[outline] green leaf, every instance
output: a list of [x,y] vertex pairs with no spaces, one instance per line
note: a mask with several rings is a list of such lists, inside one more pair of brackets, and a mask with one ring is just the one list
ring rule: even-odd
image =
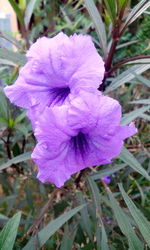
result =
[[102,230],[101,243],[101,249],[109,250],[109,248],[107,243],[108,241],[107,236],[103,223],[102,224]]
[[150,80],[149,80],[144,77],[140,75],[138,75],[134,73],[136,79],[140,81],[139,82],[144,84],[148,87],[150,87]]
[[15,119],[14,124],[15,125],[23,120],[26,116],[27,111],[26,110],[24,111]]
[[142,175],[147,179],[150,180],[150,177],[146,171],[136,159],[127,149],[123,147],[123,148],[120,155],[119,156],[120,159],[127,164],[133,169],[138,172]]
[[30,0],[25,11],[25,15],[24,19],[26,28],[28,28],[28,26],[30,22],[31,16],[32,16],[36,1],[37,0]]
[[131,41],[120,44],[116,47],[117,50],[121,48],[123,48],[129,46],[133,44],[138,43],[138,40],[133,40],[135,41]]
[[14,0],[8,0],[15,12],[18,18],[18,19],[23,26],[24,26],[24,20],[23,15],[20,9],[17,4]]
[[137,236],[134,231],[129,221],[127,216],[126,216],[124,212],[118,204],[117,202],[110,191],[108,191],[109,199],[110,199],[111,207],[113,211],[118,224],[123,234],[127,237],[129,244],[131,250],[141,250],[143,249],[143,245],[142,243]]
[[106,58],[107,52],[107,45],[106,32],[105,27],[99,12],[98,11],[95,5],[93,0],[83,0],[85,1],[85,5],[88,11],[95,26],[99,40],[101,48],[103,52],[104,56],[104,58]]
[[126,6],[130,0],[117,0],[117,3],[119,12],[121,11],[119,10],[125,9]]
[[[85,206],[80,212],[81,215],[80,222],[84,229],[87,234],[91,240],[92,242],[93,240],[93,238],[91,228],[91,220],[90,220],[87,208],[87,206]],[[85,200],[81,192],[78,192],[77,195],[77,199],[80,203],[78,204],[85,204]]]
[[[101,202],[100,197],[100,193],[97,185],[94,180],[90,177],[87,178],[89,184],[92,195],[93,202],[95,209],[96,213],[97,229],[97,244],[100,249],[110,250],[109,249],[107,242],[108,242],[107,236],[103,222],[101,218],[101,205],[100,207]],[[100,240],[99,238],[100,236]]]
[[127,26],[136,20],[149,6],[150,8],[150,1],[148,0],[143,0],[139,2],[132,10],[128,16],[124,24],[122,29],[125,29],[126,25]]
[[23,55],[17,52],[14,52],[10,50],[2,48],[0,48],[0,59],[2,59],[10,61],[18,65],[23,66],[24,66],[24,65],[26,62],[26,57]]
[[143,104],[150,105],[150,99],[139,99],[141,100],[137,100],[129,102],[131,104]]
[[7,196],[0,198],[0,204],[4,202],[9,202],[16,199],[17,196],[15,195],[9,195],[11,196]]
[[112,21],[112,23],[115,23],[116,21],[116,5],[114,1],[115,0],[104,0],[106,7],[108,13]]
[[10,66],[14,66],[12,67],[16,66],[16,63],[12,62],[8,60],[2,59],[0,57],[0,64]]
[[94,179],[92,180],[97,180],[104,177],[112,174],[126,167],[128,165],[124,164],[119,164],[121,165],[114,166],[116,167],[108,166],[104,169],[98,171],[97,173],[93,174],[90,175],[90,178]]
[[98,219],[101,213],[100,202],[101,204],[100,195],[99,189],[95,181],[89,176],[87,178],[91,191],[93,200],[93,204],[95,205],[95,209],[97,214],[96,215],[96,216]]
[[150,105],[146,106],[145,106],[130,112],[124,115],[121,120],[121,124],[124,125],[128,124],[132,121],[138,117],[140,117],[142,114],[150,109]]
[[26,7],[26,0],[19,0],[19,6],[22,11],[24,11]]
[[28,160],[32,159],[31,158],[31,152],[26,152],[28,153],[25,153],[13,158],[0,166],[0,170],[1,170],[5,169],[9,167],[13,164],[15,164]]
[[61,243],[60,249],[58,250],[72,250],[73,248],[73,243],[77,232],[77,228],[74,229],[74,228],[70,231],[72,232],[68,231],[68,224],[67,226],[66,224],[65,229]]
[[18,122],[15,126],[15,130],[16,128],[20,133],[21,131],[21,135],[22,134],[26,137],[24,138],[28,138],[29,134],[30,136],[29,130],[30,130],[29,126],[28,126],[25,124],[18,124]]
[[63,15],[64,19],[68,26],[69,27],[73,27],[73,24],[69,16],[66,12],[63,7],[60,7],[60,9]]
[[17,40],[17,39],[14,38],[14,37],[7,33],[3,31],[0,31],[0,37],[2,37],[13,44],[18,48],[21,49],[22,48],[20,44]]
[[145,114],[141,114],[140,117],[141,118],[145,120],[150,121],[150,115]]
[[20,222],[21,214],[20,212],[16,214],[10,219],[9,220],[0,233],[0,249],[3,250],[12,250],[14,245],[18,229],[19,224]]
[[24,248],[22,250],[31,250],[37,249],[36,246],[35,242],[37,242],[39,245],[39,247],[42,247],[53,234],[66,222],[73,216],[82,209],[84,208],[85,204],[80,206],[79,206],[65,213],[52,221],[40,231],[39,231],[37,235],[31,238]]
[[142,65],[135,65],[131,67],[125,71],[115,78],[113,80],[111,84],[106,89],[105,93],[108,93],[116,89],[122,85],[126,83],[131,81],[131,80],[135,78],[135,74],[133,73],[140,74],[144,72],[150,68],[150,64],[144,64]]
[[121,192],[125,202],[138,227],[140,232],[141,232],[142,235],[149,247],[150,247],[150,224],[149,222],[144,216],[141,212],[135,205],[129,197],[124,190],[122,185],[120,184],[119,183],[119,188]]
[[103,224],[101,225],[97,225],[96,234],[97,246],[97,250],[103,249],[108,250],[109,250],[107,242],[108,242],[107,235]]
[[146,58],[135,59],[137,60],[130,61],[124,64],[127,64],[125,65],[130,64],[147,64],[148,63],[149,65],[150,61],[150,58],[148,58],[144,57]]
[[2,120],[3,121],[6,123],[7,126],[8,122],[8,105],[7,100],[3,92],[4,91],[0,91],[0,119],[3,124]]

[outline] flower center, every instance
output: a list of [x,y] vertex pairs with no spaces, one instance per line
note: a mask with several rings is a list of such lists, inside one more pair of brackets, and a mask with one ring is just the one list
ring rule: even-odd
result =
[[61,104],[59,105],[63,104],[63,103],[69,94],[70,93],[70,89],[69,87],[65,87],[63,88],[54,88],[50,90],[51,93],[53,97],[52,103],[55,104]]
[[81,132],[79,132],[76,136],[72,137],[70,142],[71,144],[71,146],[75,152],[76,153],[78,153],[82,155],[82,157],[84,156],[88,149],[89,148],[87,135],[86,135]]

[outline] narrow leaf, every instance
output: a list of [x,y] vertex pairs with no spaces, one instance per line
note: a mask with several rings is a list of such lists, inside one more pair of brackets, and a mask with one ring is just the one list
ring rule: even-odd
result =
[[150,115],[145,114],[141,114],[140,117],[141,118],[145,120],[150,121]]
[[124,115],[121,120],[121,124],[124,125],[128,124],[135,119],[141,115],[145,112],[149,110],[150,109],[150,105],[146,106],[145,106],[130,112]]
[[66,229],[68,229],[68,225],[67,227],[66,225],[65,230],[61,243],[61,245],[59,250],[72,250],[73,248],[73,244],[77,231],[77,227],[75,230],[74,227],[71,231],[71,232]]
[[0,57],[0,64],[10,66],[17,66],[17,64],[11,61],[5,59],[1,59]]
[[1,170],[5,169],[9,167],[13,164],[15,164],[28,160],[32,159],[31,158],[31,152],[26,152],[28,153],[25,153],[13,158],[0,166],[0,170]]
[[16,39],[9,34],[5,33],[7,32],[1,31],[0,32],[0,37],[2,37],[13,44],[18,48],[21,49],[22,48],[20,44],[17,40],[18,39]]
[[101,225],[98,224],[96,230],[96,234],[97,246],[97,250],[98,250],[102,249],[109,250],[108,244],[107,243],[108,241],[106,232],[103,224]]
[[23,66],[26,62],[26,57],[23,55],[17,52],[14,52],[10,50],[2,48],[0,48],[0,59],[4,59],[12,62],[21,66]]
[[139,2],[132,10],[128,16],[126,20],[124,26],[123,24],[123,29],[128,25],[135,21],[149,6],[150,8],[150,1],[148,0],[143,0]]
[[101,211],[99,210],[101,210],[100,205],[100,193],[97,185],[95,181],[89,176],[87,179],[92,193],[93,202],[95,207],[95,209],[97,213],[96,215],[98,219],[99,218],[101,221],[100,215]]
[[136,159],[124,146],[121,153],[119,156],[119,158],[127,164],[133,169],[138,172],[142,175],[147,179],[150,180],[150,177],[146,171]]
[[7,123],[8,121],[8,103],[6,98],[3,92],[4,91],[0,91],[0,118],[4,119]]
[[150,61],[150,58],[146,58],[146,55],[145,58],[142,58],[131,61],[127,62],[126,65],[129,64],[147,64],[148,63],[149,65]]
[[21,11],[17,4],[14,0],[8,0],[15,12],[18,18],[18,19],[23,26],[24,26],[24,19]]
[[24,111],[15,119],[14,124],[15,125],[20,122],[26,117],[26,112],[27,114],[26,110]]
[[139,79],[139,82],[144,84],[148,87],[150,87],[150,80],[149,80],[144,77],[140,75],[135,74],[135,71],[134,73],[135,77],[138,81]]
[[141,232],[142,235],[149,247],[150,247],[150,224],[149,222],[144,216],[141,212],[135,205],[129,197],[124,190],[122,185],[120,184],[119,183],[119,187],[125,202],[138,227],[140,232]]
[[139,99],[141,100],[135,100],[128,103],[132,104],[143,104],[150,105],[150,99]]
[[36,246],[35,242],[37,242],[38,240],[39,246],[40,247],[42,247],[53,234],[66,222],[73,216],[82,209],[85,205],[86,204],[79,206],[65,213],[52,221],[40,231],[38,233],[34,238],[33,236],[22,250],[27,250],[31,249],[34,250]]
[[134,41],[127,42],[120,44],[116,47],[117,50],[125,47],[129,46],[138,42],[138,40],[134,40]]
[[114,167],[110,166],[109,166],[102,170],[100,170],[96,173],[95,174],[91,174],[90,177],[91,178],[94,180],[97,180],[106,176],[108,176],[115,173],[116,172],[126,167],[128,165],[124,164],[120,164],[120,165]]
[[[87,206],[85,206],[80,212],[81,215],[80,222],[83,226],[85,231],[91,240],[92,242],[93,238],[91,228],[91,220],[90,220],[87,208]],[[78,204],[85,204],[85,200],[81,192],[78,192],[77,195],[77,199],[78,199],[80,203]]]
[[118,6],[119,11],[126,8],[126,6],[130,0],[117,0]]
[[12,250],[15,242],[16,237],[19,224],[20,222],[21,214],[20,212],[16,214],[10,219],[9,220],[0,233],[0,249],[3,250]]
[[99,40],[101,47],[102,50],[104,55],[104,58],[106,58],[107,53],[107,49],[106,34],[105,27],[99,12],[98,11],[95,5],[93,0],[85,0],[85,5],[88,11],[95,26]]
[[107,12],[108,12],[110,17],[112,21],[112,23],[115,23],[116,21],[116,5],[114,1],[115,0],[104,0],[106,6]]
[[110,86],[107,87],[105,93],[108,93],[116,89],[122,85],[126,83],[131,81],[131,80],[135,78],[135,74],[133,73],[140,74],[144,72],[150,68],[150,64],[144,64],[142,65],[135,65],[125,71],[115,78],[110,85]]
[[129,243],[130,249],[135,250],[142,250],[143,248],[143,246],[141,242],[135,233],[127,217],[124,212],[118,204],[117,202],[110,191],[108,192],[111,205],[111,207],[114,213],[115,217],[122,232],[127,238]]
[[35,6],[36,0],[30,0],[25,11],[25,18],[24,19],[26,28],[28,28],[28,26],[30,22],[31,17]]
[[[108,242],[107,236],[103,222],[101,218],[101,208],[100,204],[101,202],[100,197],[100,193],[97,185],[95,181],[90,177],[87,178],[89,184],[92,195],[93,202],[95,209],[96,213],[97,227],[97,234],[100,234],[101,232],[100,243],[98,238],[97,240],[97,244],[99,245],[100,249],[110,250],[109,249],[107,242]],[[100,227],[102,228],[99,228]]]

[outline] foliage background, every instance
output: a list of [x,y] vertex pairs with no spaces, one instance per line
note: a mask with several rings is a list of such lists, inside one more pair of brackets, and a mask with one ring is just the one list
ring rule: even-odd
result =
[[[0,169],[0,229],[0,249],[7,250],[12,249],[58,249],[62,250],[77,249],[89,250],[93,249],[104,250],[126,249],[135,250],[150,249],[150,189],[149,185],[150,161],[150,140],[149,136],[150,128],[150,119],[149,110],[150,106],[149,93],[150,82],[149,78],[150,74],[150,41],[149,37],[150,19],[149,1],[109,0],[110,1],[100,0],[96,1],[90,0],[80,1],[66,0],[61,1],[51,0],[21,0],[17,1],[9,0],[17,15],[19,30],[22,36],[20,41],[16,40],[15,34],[9,34],[4,31],[0,30],[0,36],[14,45],[17,51],[9,50],[0,43]],[[29,46],[39,37],[44,35],[51,37],[59,32],[63,31],[67,34],[79,33],[90,34],[98,51],[103,57],[108,67],[108,72],[105,79],[105,85],[102,90],[107,94],[119,100],[123,108],[123,114],[122,124],[127,124],[134,120],[138,129],[138,134],[126,140],[125,147],[119,156],[110,165],[92,167],[83,172],[76,174],[59,190],[51,184],[42,184],[36,178],[37,168],[29,157],[36,143],[30,123],[27,119],[25,111],[9,103],[3,93],[3,88],[7,85],[13,84],[18,75],[20,67],[24,65],[26,60],[25,53]],[[118,26],[126,30],[118,38],[115,50],[111,52],[111,46]],[[101,177],[111,176],[111,182],[108,186]],[[108,66],[108,56],[111,60]]]

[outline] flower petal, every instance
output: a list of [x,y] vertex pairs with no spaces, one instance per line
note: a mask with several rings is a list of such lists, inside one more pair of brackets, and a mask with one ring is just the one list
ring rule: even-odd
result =
[[[11,86],[5,87],[5,92],[12,103],[27,109],[35,105],[49,106],[52,104],[62,104],[68,97],[70,93],[77,93],[81,89],[88,91],[95,92],[102,80],[104,75],[104,62],[97,52],[90,37],[85,35],[74,35],[69,37],[61,32],[56,36],[52,38],[48,38],[44,37],[37,40],[37,42],[33,44],[27,53],[28,63],[21,69],[18,80]],[[84,51],[83,55],[81,57],[81,51]]]

